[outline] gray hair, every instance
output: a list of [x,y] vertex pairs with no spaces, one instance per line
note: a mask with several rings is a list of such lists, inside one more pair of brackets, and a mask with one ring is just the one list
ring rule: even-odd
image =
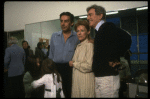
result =
[[15,37],[11,37],[8,39],[8,43],[13,44],[14,44],[18,43],[18,39]]
[[95,4],[90,6],[86,9],[87,13],[90,9],[94,8],[92,9],[95,9],[96,15],[104,14],[103,15],[102,20],[106,20],[106,11],[104,7],[96,5],[97,4]]

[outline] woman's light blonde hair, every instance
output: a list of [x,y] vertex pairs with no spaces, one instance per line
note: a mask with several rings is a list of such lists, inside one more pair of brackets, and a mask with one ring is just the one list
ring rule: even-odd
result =
[[[85,27],[87,30],[88,31],[92,30],[91,29],[89,25],[89,22],[86,20],[78,20],[76,24],[75,25],[75,30],[77,33],[77,27],[81,25],[85,26]],[[91,38],[89,33],[88,36],[88,40],[92,39]]]

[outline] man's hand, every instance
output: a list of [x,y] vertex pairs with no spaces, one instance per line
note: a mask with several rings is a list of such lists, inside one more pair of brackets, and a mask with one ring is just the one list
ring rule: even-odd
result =
[[69,61],[69,66],[72,67],[73,67],[73,61]]
[[119,61],[117,60],[113,60],[115,61],[110,61],[109,64],[109,66],[113,67],[114,69],[117,65],[117,68],[114,70],[117,71],[119,70],[117,69],[120,64],[121,65]]
[[120,65],[120,62],[109,62],[109,66],[114,67],[117,65]]

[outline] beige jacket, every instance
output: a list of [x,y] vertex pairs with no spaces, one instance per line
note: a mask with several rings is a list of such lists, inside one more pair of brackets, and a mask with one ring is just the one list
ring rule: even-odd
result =
[[74,56],[73,57],[72,61],[74,61],[73,64],[73,70],[72,87],[72,97],[78,97],[76,98],[85,97],[94,97],[94,72],[93,74],[92,69],[93,53],[93,45],[92,43],[88,43],[88,40],[87,39],[81,43],[77,45]]

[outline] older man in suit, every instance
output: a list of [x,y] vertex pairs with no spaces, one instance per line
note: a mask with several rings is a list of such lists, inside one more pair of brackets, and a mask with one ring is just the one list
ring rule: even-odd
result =
[[93,5],[87,8],[87,10],[88,15],[87,19],[89,22],[90,27],[91,27],[95,28],[96,36],[95,34],[94,45],[94,52],[92,69],[95,75],[95,89],[96,97],[98,98],[105,97],[103,98],[109,97],[114,98],[118,97],[118,92],[120,85],[120,83],[119,72],[118,72],[116,67],[118,67],[120,63],[120,57],[124,55],[126,51],[130,48],[131,44],[131,36],[127,32],[122,29],[116,27],[113,23],[109,22],[105,22],[106,14],[106,10],[101,6]]
[[8,70],[8,89],[7,87],[8,92],[6,97],[15,98],[19,98],[17,97],[21,98],[24,97],[23,88],[23,79],[24,69],[25,57],[25,53],[23,48],[19,47],[16,43],[18,42],[16,38],[14,37],[10,37],[8,41],[8,43],[10,47],[6,48],[5,52],[4,61],[4,72],[7,72]]

